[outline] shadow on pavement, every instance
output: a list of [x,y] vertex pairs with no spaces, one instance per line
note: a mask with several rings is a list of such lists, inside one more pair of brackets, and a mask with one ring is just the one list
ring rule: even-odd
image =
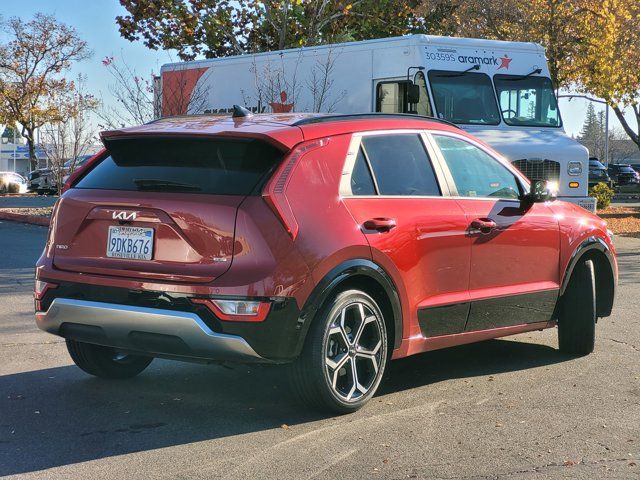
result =
[[[216,366],[203,366],[156,360],[139,378],[125,381],[107,381],[89,377],[73,366],[68,366],[0,376],[0,475],[18,474],[107,457],[259,431],[328,418],[293,402],[281,368],[237,366],[233,369]],[[548,346],[512,341],[494,340],[486,342],[423,354],[391,363],[388,377],[380,390],[383,395],[436,383],[450,378],[471,377],[526,369],[569,360]],[[366,408],[356,415],[370,415]]]
[[[640,275],[640,249],[625,249],[625,251],[619,251],[617,255],[619,266],[619,284],[626,284],[637,283]],[[640,242],[638,242],[639,246]]]

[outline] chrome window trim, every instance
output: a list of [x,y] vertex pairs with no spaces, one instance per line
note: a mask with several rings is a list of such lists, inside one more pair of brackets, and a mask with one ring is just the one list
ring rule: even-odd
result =
[[[352,134],[342,171],[339,187],[339,195],[343,198],[450,198],[449,184],[446,180],[445,174],[439,154],[430,141],[425,130],[421,129],[392,129],[390,130],[378,130],[359,132]],[[416,134],[420,139],[428,159],[433,169],[437,184],[441,192],[441,195],[435,196],[413,195],[386,195],[382,194],[374,195],[354,195],[351,190],[351,178],[356,159],[364,137],[373,136],[393,135],[394,134]],[[379,192],[378,184],[376,176],[367,157],[367,162],[369,166],[376,190]]]

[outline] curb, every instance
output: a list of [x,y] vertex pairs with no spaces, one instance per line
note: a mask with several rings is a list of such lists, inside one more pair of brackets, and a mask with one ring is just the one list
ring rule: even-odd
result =
[[45,217],[32,215],[21,214],[8,212],[4,212],[0,211],[0,220],[6,220],[35,225],[42,226],[49,226],[50,222],[49,217]]
[[38,197],[38,195],[34,193],[0,193],[0,198],[3,197],[26,197],[24,198]]

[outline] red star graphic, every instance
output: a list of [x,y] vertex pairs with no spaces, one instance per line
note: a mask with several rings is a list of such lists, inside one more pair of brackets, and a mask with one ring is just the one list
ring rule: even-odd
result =
[[510,62],[512,61],[512,58],[509,58],[505,53],[504,57],[502,57],[500,58],[501,62],[500,67],[499,65],[498,70],[503,68],[508,69],[509,69]]

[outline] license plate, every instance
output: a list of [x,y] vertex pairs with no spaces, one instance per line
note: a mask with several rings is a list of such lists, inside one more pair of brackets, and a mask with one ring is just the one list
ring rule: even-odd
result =
[[114,258],[141,260],[152,260],[154,231],[152,228],[148,228],[125,226],[109,226],[107,248],[106,253],[107,257]]

